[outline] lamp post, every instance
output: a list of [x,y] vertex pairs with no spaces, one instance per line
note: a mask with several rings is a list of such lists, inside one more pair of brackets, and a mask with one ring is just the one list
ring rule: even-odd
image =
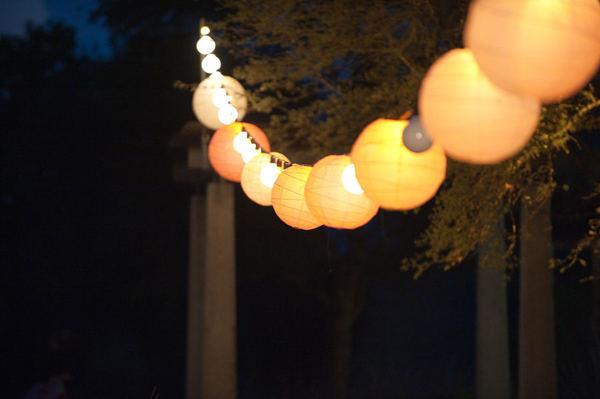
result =
[[[189,185],[192,189],[190,200],[189,223],[188,295],[186,376],[186,399],[236,399],[236,303],[234,193],[232,185],[216,177],[208,162],[208,149],[209,134],[206,127],[196,121],[186,123],[171,141],[171,147],[185,149],[188,160],[182,165],[175,165],[174,178],[176,182]],[[200,19],[200,38],[207,36],[210,31]],[[201,81],[207,77],[201,65],[206,54],[200,53],[200,73]]]

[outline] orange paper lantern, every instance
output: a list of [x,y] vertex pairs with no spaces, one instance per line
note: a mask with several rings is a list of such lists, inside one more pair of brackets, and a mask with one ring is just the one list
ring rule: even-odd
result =
[[277,179],[273,187],[271,197],[274,210],[277,215],[283,222],[292,227],[303,230],[309,230],[314,229],[322,225],[309,210],[305,197],[305,186],[312,169],[312,167],[295,164],[289,167],[282,172]]
[[283,171],[282,167],[276,165],[276,163],[271,162],[271,156],[277,157],[281,160],[290,161],[283,155],[276,152],[270,153],[261,153],[248,162],[243,168],[241,178],[241,186],[246,195],[252,200],[258,204],[264,206],[268,206],[272,205],[271,198],[272,189],[279,174]]
[[555,102],[575,94],[593,77],[600,63],[600,6],[597,0],[477,0],[472,2],[465,27],[464,38],[466,46],[472,50],[481,68],[491,81],[508,91],[538,98],[544,102]]
[[234,140],[240,132],[245,131],[266,151],[270,151],[270,145],[267,137],[263,131],[255,125],[247,123],[235,122],[233,124],[219,128],[213,135],[208,146],[208,155],[211,165],[220,176],[228,180],[240,183],[242,170],[245,164],[241,154],[234,147]]
[[427,149],[421,152],[413,152],[403,144],[403,133],[408,125],[408,121],[400,120],[378,119],[367,126],[353,145],[351,157],[356,169],[357,178],[366,195],[379,204],[382,208],[394,210],[406,210],[413,209],[425,203],[434,196],[445,177],[446,167],[446,159],[443,149],[438,145],[434,143]]
[[522,97],[503,90],[491,83],[479,68],[471,51],[467,49],[454,49],[445,54],[432,65],[422,83],[419,95],[419,106],[421,121],[432,139],[443,147],[447,155],[458,160],[478,164],[488,164],[500,162],[514,155],[524,147],[534,132],[539,118],[541,105],[539,101],[530,97]]
[[312,214],[326,226],[342,229],[355,229],[367,223],[378,212],[378,205],[363,193],[354,173],[354,167],[349,156],[341,155],[331,155],[323,158],[315,164],[306,183],[305,194],[308,207]]

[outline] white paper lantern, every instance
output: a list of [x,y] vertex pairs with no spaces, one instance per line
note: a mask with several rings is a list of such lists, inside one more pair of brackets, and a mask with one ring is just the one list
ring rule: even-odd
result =
[[222,88],[226,89],[227,95],[231,96],[231,105],[238,111],[237,120],[243,120],[247,110],[247,98],[244,89],[240,83],[232,77],[222,75],[222,79],[214,79],[210,77],[201,82],[194,93],[192,102],[193,110],[196,116],[201,123],[210,129],[215,130],[225,125],[219,119],[219,107],[214,105],[213,100],[214,95]]
[[201,66],[204,72],[211,74],[219,70],[221,66],[221,62],[220,60],[216,55],[212,54],[207,54],[204,58],[201,63]]
[[214,40],[209,36],[202,36],[197,42],[196,47],[199,53],[205,55],[207,55],[211,53],[215,50],[216,46],[216,44]]

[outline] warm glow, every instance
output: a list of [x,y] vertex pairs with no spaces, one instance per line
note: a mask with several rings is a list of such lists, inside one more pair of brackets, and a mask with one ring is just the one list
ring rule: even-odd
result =
[[260,180],[263,185],[267,187],[272,188],[277,178],[283,169],[277,167],[277,165],[273,163],[268,164],[263,166],[260,172]]
[[292,227],[303,230],[309,230],[314,229],[322,225],[309,210],[305,197],[305,185],[312,169],[310,166],[297,165],[293,165],[280,173],[273,187],[271,196],[272,200],[272,205],[276,214],[283,222]]
[[356,169],[356,175],[367,196],[379,204],[382,208],[394,210],[406,210],[413,209],[425,203],[435,195],[445,177],[446,165],[446,159],[442,148],[434,142],[425,150],[418,152],[411,151],[404,143],[404,132],[409,122],[405,120],[378,119],[366,127],[353,145],[351,157]]
[[353,194],[344,187],[342,176],[347,167],[351,164],[350,156],[342,156],[330,155],[322,159],[315,164],[308,178],[305,189],[305,194],[308,207],[312,214],[326,226],[343,229],[355,229],[367,223],[378,212],[378,205],[364,194]]
[[221,68],[221,62],[219,58],[215,55],[213,54],[209,54],[204,57],[204,58],[201,63],[201,66],[204,72],[211,74],[217,71]]
[[220,72],[218,71],[214,71],[209,77],[212,81],[219,85],[223,82],[224,75]]
[[261,153],[260,149],[253,145],[248,145],[245,149],[241,154],[242,159],[244,163],[248,163],[249,162],[256,156]]
[[242,157],[245,153],[240,154],[234,147],[235,138],[243,131],[247,132],[265,151],[270,151],[270,145],[266,136],[262,130],[255,125],[247,123],[235,122],[233,124],[219,128],[213,135],[209,144],[208,151],[209,161],[217,173],[225,179],[236,182],[240,182],[243,167],[245,163]]
[[196,47],[199,53],[205,55],[207,55],[211,53],[215,50],[216,46],[216,44],[214,40],[209,36],[202,36],[197,42]]
[[210,28],[207,26],[202,26],[200,30],[200,34],[203,35],[208,35],[210,32]]
[[600,62],[600,3],[596,0],[477,0],[472,2],[465,27],[464,37],[465,45],[472,50],[481,68],[491,81],[508,91],[538,98],[545,102],[557,102],[578,92],[595,74]]
[[235,151],[239,153],[240,154],[244,153],[248,145],[251,144],[248,137],[248,133],[246,131],[242,130],[241,132],[234,137],[233,144]]
[[342,182],[345,189],[349,192],[353,194],[359,195],[365,193],[358,181],[356,176],[355,165],[350,163],[343,171],[342,176]]
[[[271,199],[272,187],[279,174],[283,169],[270,162],[272,155],[267,153],[261,153],[248,162],[243,168],[241,176],[241,185],[244,192],[251,200],[262,206],[270,206],[272,203]],[[284,155],[274,152],[272,154],[283,160],[289,161]]]
[[220,88],[216,89],[213,95],[212,100],[213,105],[217,107],[218,108],[224,107],[226,105],[230,102],[232,98],[227,94],[227,90],[224,88]]
[[225,88],[228,95],[231,96],[231,103],[238,112],[237,120],[242,120],[245,115],[247,108],[247,100],[244,89],[239,82],[228,76],[223,76],[220,82],[213,74],[201,82],[194,93],[192,104],[195,115],[202,124],[210,129],[215,130],[224,125],[219,119],[219,107],[214,106],[213,99],[215,92]]
[[455,49],[445,54],[432,65],[422,82],[419,95],[420,120],[433,141],[442,146],[447,155],[458,160],[478,164],[489,164],[496,163],[511,157],[520,151],[530,139],[536,128],[540,112],[540,102],[534,98],[522,97],[505,91],[492,84],[479,68],[471,51],[467,49]]
[[218,113],[218,117],[219,121],[225,125],[227,125],[232,123],[236,121],[238,117],[238,112],[236,108],[232,105],[231,104],[227,104],[219,108]]

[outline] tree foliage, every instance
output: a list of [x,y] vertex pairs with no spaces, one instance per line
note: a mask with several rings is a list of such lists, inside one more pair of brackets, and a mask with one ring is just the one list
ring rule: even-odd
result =
[[[253,110],[270,114],[270,134],[275,147],[289,154],[295,162],[313,161],[328,153],[346,153],[361,129],[378,116],[396,118],[416,106],[418,89],[423,76],[435,59],[451,48],[461,47],[462,30],[468,6],[468,1],[409,0],[360,2],[346,0],[314,1],[286,0],[220,0],[230,12],[220,24],[227,45],[239,63],[233,74],[244,81],[250,92]],[[595,124],[600,101],[592,88],[588,88],[568,101],[545,107],[537,132],[526,149],[513,159],[494,166],[477,166],[450,162],[447,181],[437,197],[429,215],[430,223],[416,243],[419,250],[416,256],[403,262],[403,267],[419,274],[433,264],[449,268],[461,263],[485,239],[500,212],[510,215],[520,199],[539,204],[550,197],[556,185],[554,175],[556,154],[568,152],[574,133]],[[511,228],[509,251],[515,248],[516,223]]]

